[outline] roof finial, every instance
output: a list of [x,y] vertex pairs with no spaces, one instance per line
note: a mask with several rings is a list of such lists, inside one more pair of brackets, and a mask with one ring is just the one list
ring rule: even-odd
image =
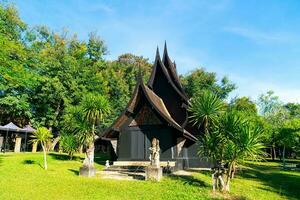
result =
[[175,59],[173,63],[175,70],[177,68],[176,65]]
[[165,39],[164,48],[164,53],[163,57],[166,58],[168,54],[167,48],[167,44]]
[[160,58],[159,47],[157,45],[156,56],[155,60],[159,60]]

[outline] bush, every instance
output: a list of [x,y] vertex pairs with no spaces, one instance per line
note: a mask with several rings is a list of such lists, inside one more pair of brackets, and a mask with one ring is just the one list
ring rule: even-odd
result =
[[60,146],[64,152],[68,153],[69,157],[70,155],[70,160],[72,160],[74,153],[78,150],[79,144],[77,138],[73,135],[65,134],[61,136]]

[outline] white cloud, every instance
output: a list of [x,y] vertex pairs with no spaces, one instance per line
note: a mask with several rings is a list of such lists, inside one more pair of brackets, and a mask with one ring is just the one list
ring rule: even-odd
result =
[[101,4],[97,3],[99,4],[93,4],[90,6],[85,7],[84,11],[85,10],[87,12],[103,12],[110,13],[114,12],[114,9],[110,6],[105,4]]
[[225,26],[224,31],[238,35],[245,38],[250,39],[257,42],[268,42],[287,43],[291,43],[299,40],[295,35],[287,32],[276,32],[264,31],[255,29],[240,27],[226,27]]
[[250,97],[254,100],[258,100],[257,99],[259,95],[271,90],[274,91],[275,95],[279,96],[280,100],[286,103],[291,102],[300,103],[300,89],[296,88],[289,87],[282,84],[279,85],[279,84],[256,79],[252,77],[241,77],[237,75],[231,74],[229,76],[230,80],[231,80],[237,84],[238,88],[237,90],[233,92],[230,96],[231,98],[237,96],[246,96]]

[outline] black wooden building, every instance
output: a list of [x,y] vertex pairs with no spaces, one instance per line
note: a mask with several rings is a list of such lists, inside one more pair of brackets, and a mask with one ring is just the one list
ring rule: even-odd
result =
[[139,76],[136,87],[130,101],[124,111],[115,121],[110,128],[107,129],[102,136],[102,140],[110,141],[113,148],[116,154],[118,161],[149,161],[149,157],[152,138],[157,138],[160,142],[161,153],[160,157],[161,161],[175,161],[177,169],[196,167],[204,167],[208,165],[206,161],[197,157],[197,141],[200,136],[200,131],[189,122],[188,114],[188,98],[184,91],[177,73],[176,66],[170,59],[165,45],[163,57],[161,60],[158,48],[156,53],[156,57],[150,78],[146,85],[143,81],[141,75]]

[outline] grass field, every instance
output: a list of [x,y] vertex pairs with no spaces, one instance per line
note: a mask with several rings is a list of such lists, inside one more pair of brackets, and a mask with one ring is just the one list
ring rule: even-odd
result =
[[[53,199],[57,200],[64,199],[112,199],[116,200],[121,199],[127,200],[132,199],[141,199],[145,200],[150,199],[178,199],[182,200],[187,199],[262,199],[270,200],[283,199],[300,199],[300,172],[284,171],[280,170],[279,164],[275,162],[255,163],[249,163],[246,168],[242,170],[232,182],[230,194],[211,194],[211,181],[209,173],[196,173],[192,176],[166,177],[160,183],[141,181],[127,181],[105,180],[98,177],[90,178],[78,177],[78,170],[81,165],[81,158],[71,161],[67,160],[66,156],[62,154],[51,153],[48,157],[48,172],[41,167],[42,161],[42,154],[38,153],[34,154],[29,153],[21,154],[0,154],[0,199],[24,199],[28,200]],[[104,167],[101,163],[96,165],[98,171]]]

